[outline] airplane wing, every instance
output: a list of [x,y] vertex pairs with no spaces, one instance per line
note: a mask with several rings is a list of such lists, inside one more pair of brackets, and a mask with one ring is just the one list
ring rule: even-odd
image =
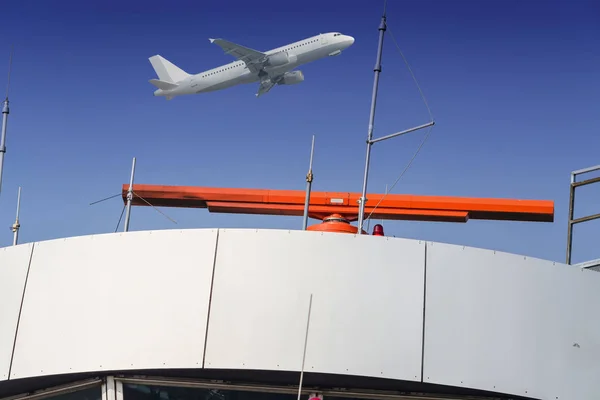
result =
[[223,49],[226,54],[230,54],[239,60],[245,62],[249,70],[256,72],[260,70],[262,60],[264,60],[267,54],[233,43],[223,39],[212,39],[211,37],[210,42],[219,45]]

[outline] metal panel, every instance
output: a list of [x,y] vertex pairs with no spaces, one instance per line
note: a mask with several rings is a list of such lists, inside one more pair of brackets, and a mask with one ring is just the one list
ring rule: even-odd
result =
[[133,369],[138,368],[189,368],[200,367],[202,362],[208,305],[217,234],[217,230],[178,230],[121,233],[54,240],[36,244],[32,260],[17,340],[11,379],[43,375],[89,371]]
[[428,242],[427,254],[424,365],[424,382],[475,388],[543,399],[597,399],[600,392],[600,319],[596,318],[600,295],[600,276],[595,272],[547,261],[493,251]]
[[24,244],[16,246],[0,248],[0,381],[8,379],[12,355],[20,308],[33,244]]
[[424,267],[424,242],[384,237],[302,231],[258,230],[220,230],[206,349],[205,368],[255,369],[299,371],[301,367],[310,293],[313,298],[305,367],[306,372],[321,372],[382,377],[409,380],[420,380],[421,368]]
[[575,267],[580,268],[593,269],[591,270],[600,268],[600,259],[593,259],[595,260],[590,260],[588,261],[575,264],[571,264]]

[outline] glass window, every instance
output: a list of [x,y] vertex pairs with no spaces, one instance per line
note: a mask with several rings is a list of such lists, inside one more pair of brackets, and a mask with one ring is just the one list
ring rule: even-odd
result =
[[[78,388],[76,389],[72,386],[54,387],[34,392],[30,396],[20,397],[21,400],[25,400],[33,396],[37,399],[42,400],[102,400],[102,385],[100,382],[96,383],[92,383],[92,386],[87,386],[82,389],[80,384],[77,384]],[[47,392],[53,392],[52,394]]]
[[197,388],[162,386],[151,386],[125,383],[123,386],[124,400],[296,400],[298,395],[292,394],[269,393],[261,392],[226,390],[219,389]]
[[[297,400],[297,389],[291,387],[289,393],[279,393],[260,391],[248,391],[229,389],[178,387],[172,386],[153,386],[129,383],[123,383],[123,400]],[[343,397],[329,394],[327,397],[331,400],[368,400],[367,394],[363,399]],[[301,400],[309,400],[308,394],[303,394]]]
[[60,394],[55,396],[46,398],[46,400],[101,400],[102,396],[102,388],[99,384],[99,386],[92,387],[78,391]]

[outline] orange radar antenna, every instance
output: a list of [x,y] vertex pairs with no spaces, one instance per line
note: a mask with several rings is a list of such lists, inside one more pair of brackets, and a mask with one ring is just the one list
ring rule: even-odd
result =
[[[377,207],[366,205],[365,210],[374,219],[449,222],[467,223],[468,219],[543,222],[554,222],[554,202],[549,200],[531,200],[437,196],[424,196],[404,194],[370,194],[369,197]],[[305,201],[305,192],[300,190],[241,189],[225,188],[136,184],[131,204],[137,206],[204,208],[213,213],[251,214],[297,216],[303,216]],[[309,217],[323,221],[327,227],[309,227],[309,230],[332,231],[344,231],[350,233],[358,233],[358,229],[349,223],[358,220],[358,211],[356,204],[362,193],[342,192],[312,192],[310,198]],[[122,187],[122,196],[125,203],[130,186],[125,183]]]

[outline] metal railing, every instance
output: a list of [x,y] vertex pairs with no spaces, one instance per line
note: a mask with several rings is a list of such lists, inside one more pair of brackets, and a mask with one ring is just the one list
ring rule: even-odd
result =
[[574,219],[575,188],[600,182],[600,177],[597,177],[577,182],[577,176],[596,171],[600,171],[600,165],[596,166],[582,169],[571,172],[571,178],[569,202],[568,230],[567,237],[566,263],[571,264],[572,255],[573,233],[573,226],[576,224],[593,220],[600,219],[600,213],[595,214]]

